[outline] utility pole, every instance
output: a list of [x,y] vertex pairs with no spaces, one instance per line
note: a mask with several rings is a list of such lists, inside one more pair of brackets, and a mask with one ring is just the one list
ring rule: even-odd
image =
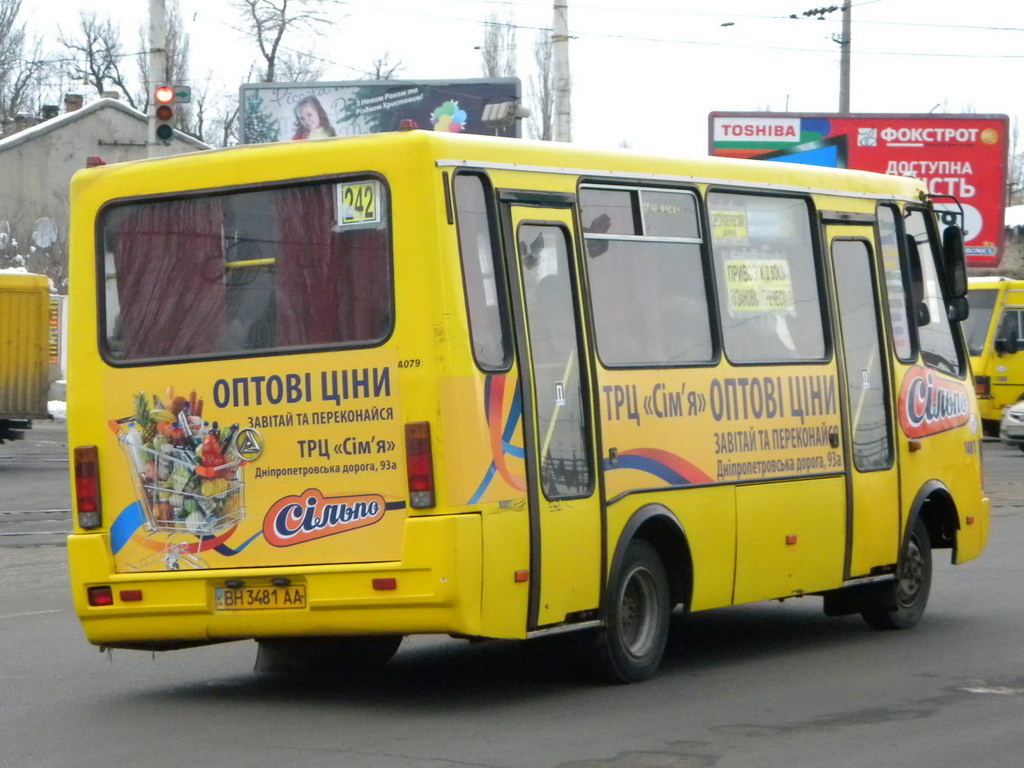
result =
[[156,134],[156,102],[154,96],[155,90],[159,85],[166,84],[167,70],[166,43],[166,15],[165,0],[149,0],[149,61],[148,106],[147,110],[148,122],[148,155],[153,156],[158,145]]
[[842,11],[842,29],[840,43],[840,72],[839,113],[850,113],[850,107],[851,29],[851,0],[844,0]]
[[552,44],[553,92],[554,100],[554,141],[571,142],[571,83],[569,67],[568,46],[569,40],[567,14],[568,16],[567,0],[554,0],[553,12],[554,10]]

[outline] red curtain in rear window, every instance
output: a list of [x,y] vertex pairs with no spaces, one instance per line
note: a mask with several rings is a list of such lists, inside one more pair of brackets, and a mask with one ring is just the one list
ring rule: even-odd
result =
[[[388,335],[392,322],[390,253],[387,220],[342,228],[335,225],[335,183],[237,193],[233,195],[134,204],[112,211],[106,222],[108,243],[112,248],[119,306],[107,306],[113,313],[110,340],[116,357],[126,360],[199,356],[334,344],[363,344],[381,341]],[[225,247],[230,255],[232,244],[255,245],[254,255],[225,263]],[[239,332],[239,325],[261,329],[259,333]]]
[[334,187],[324,185],[289,189],[280,191],[278,211],[280,221],[281,245],[276,266],[278,342],[281,347],[379,340],[386,334],[390,325],[390,273],[386,228],[334,230]]
[[124,358],[173,357],[208,353],[217,349],[219,333],[225,324],[225,296],[220,204],[217,199],[181,200],[162,204],[134,206],[125,216],[115,236],[115,258]]

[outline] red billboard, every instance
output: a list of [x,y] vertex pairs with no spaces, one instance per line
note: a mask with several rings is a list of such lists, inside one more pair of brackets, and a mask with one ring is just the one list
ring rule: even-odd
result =
[[[709,116],[709,152],[714,155],[855,169],[920,178],[934,195],[955,195],[964,209],[965,248],[969,267],[997,267],[1002,253],[1009,118],[1005,115],[849,114],[741,112],[712,112]],[[956,206],[936,200],[937,208],[952,208]]]

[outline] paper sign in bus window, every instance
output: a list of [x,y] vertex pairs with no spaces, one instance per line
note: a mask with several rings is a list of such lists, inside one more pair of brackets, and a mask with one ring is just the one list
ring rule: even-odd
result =
[[792,282],[787,261],[783,259],[729,259],[724,262],[725,278],[728,291],[729,312],[733,316],[744,312],[769,313],[791,312],[795,310]]
[[375,179],[357,182],[337,184],[337,221],[339,227],[347,227],[360,226],[379,223],[381,219],[380,214],[379,201],[380,195],[379,184]]
[[715,240],[746,241],[748,237],[747,215],[745,211],[740,210],[736,211],[710,211],[712,232]]

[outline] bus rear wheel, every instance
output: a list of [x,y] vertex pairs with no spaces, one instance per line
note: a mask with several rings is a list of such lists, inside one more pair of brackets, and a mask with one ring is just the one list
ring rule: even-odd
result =
[[639,682],[653,677],[661,661],[667,641],[670,609],[668,583],[665,569],[655,548],[646,541],[637,539],[629,544],[609,587],[606,625],[598,632],[593,658],[595,670],[602,679],[624,683]]
[[897,578],[890,588],[882,593],[877,603],[863,610],[861,615],[868,624],[879,629],[907,629],[917,624],[923,615],[928,601],[932,576],[932,560],[929,534],[923,522],[918,518],[913,525],[900,556],[897,572]]

